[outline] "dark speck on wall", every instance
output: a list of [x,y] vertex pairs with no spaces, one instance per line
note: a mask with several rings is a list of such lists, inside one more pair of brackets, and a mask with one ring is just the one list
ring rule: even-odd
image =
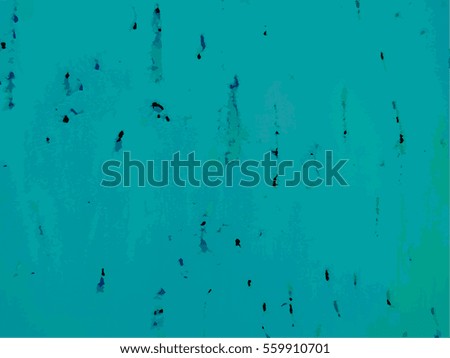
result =
[[391,299],[390,291],[388,290],[386,293],[386,303],[388,306],[392,306]]
[[159,113],[163,111],[164,109],[164,107],[160,104],[156,102],[153,102],[152,104],[152,108],[157,112]]
[[199,51],[197,55],[197,59],[200,60],[202,58],[201,54],[205,51],[206,47],[206,44],[205,39],[203,34],[201,35],[200,36],[200,46],[201,46]]
[[116,142],[120,142],[122,139],[124,135],[124,131],[122,130],[121,130],[118,135],[118,137],[116,141]]
[[278,185],[278,181],[277,183],[278,177],[278,173],[273,179],[272,183],[272,187],[277,187]]

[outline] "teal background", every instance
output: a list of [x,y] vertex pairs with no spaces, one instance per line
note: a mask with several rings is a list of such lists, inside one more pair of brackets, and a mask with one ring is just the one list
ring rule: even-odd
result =
[[[253,0],[161,1],[161,47],[155,42],[154,1],[56,0],[0,0],[0,39],[7,45],[0,53],[0,337],[265,337],[403,337],[449,336],[448,45],[448,0],[389,1],[360,0],[360,15],[355,1],[259,1]],[[122,152],[114,149],[119,131],[124,130],[123,145],[137,160],[168,159],[178,150],[185,155],[195,149],[197,158],[224,160],[228,150],[234,158],[259,160],[264,152],[275,149],[278,135],[279,159],[304,161],[312,155],[320,160],[329,148],[337,158],[350,159],[343,172],[350,187],[289,188],[260,186],[253,188],[101,188],[101,164],[108,159],[122,159]],[[158,120],[150,106],[154,100],[163,104],[171,121]],[[104,292],[96,292],[102,267],[106,271]],[[201,34],[207,46],[198,61]],[[209,251],[201,252],[200,236],[206,241]],[[236,90],[229,89],[236,75],[240,84]],[[165,313],[155,316],[153,311],[163,308]],[[343,96],[346,102],[345,121],[342,105]],[[239,236],[242,248],[234,246]],[[64,86],[67,71],[69,90]],[[290,296],[294,314],[289,313]],[[206,220],[204,233],[199,223]],[[334,310],[336,300],[341,317]],[[71,122],[61,122],[65,114]]]

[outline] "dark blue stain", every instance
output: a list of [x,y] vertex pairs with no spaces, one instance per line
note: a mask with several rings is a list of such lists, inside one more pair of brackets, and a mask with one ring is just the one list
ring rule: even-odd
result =
[[124,131],[122,129],[118,134],[116,141],[116,143],[121,142],[124,135]]
[[98,284],[97,285],[97,292],[103,293],[104,292],[105,282],[104,278],[102,277],[100,277],[100,280]]
[[153,13],[152,26],[154,37],[152,44],[151,55],[151,69],[153,81],[156,83],[162,80],[162,47],[161,24],[161,14],[158,4]]
[[234,80],[232,84],[230,84],[230,89],[232,89],[233,90],[238,88],[239,86],[239,81],[237,76],[234,76]]
[[8,107],[9,109],[13,109],[15,106],[14,102],[13,101],[13,91],[15,87],[15,85],[13,81],[16,78],[14,72],[10,71],[7,77],[7,85],[5,89],[5,90],[8,95]]
[[8,84],[6,88],[6,92],[7,91],[11,93],[15,87],[13,80],[15,79],[15,75],[14,72],[10,71],[7,77]]
[[204,35],[201,35],[200,38],[201,48],[203,52],[206,48],[206,45]]
[[205,253],[209,251],[207,243],[202,237],[200,240],[199,248],[200,247],[202,252]]
[[339,318],[341,317],[341,316],[338,305],[337,301],[335,300],[333,303],[334,308]]
[[342,117],[343,125],[343,131],[344,141],[347,137],[347,133],[348,134],[346,117],[347,115],[347,91],[345,88],[342,90],[341,97]]

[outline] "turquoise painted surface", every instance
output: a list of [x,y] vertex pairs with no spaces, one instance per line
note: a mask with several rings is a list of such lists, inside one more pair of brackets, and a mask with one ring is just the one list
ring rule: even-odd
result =
[[[0,122],[2,126],[0,156],[0,336],[163,337],[303,337],[418,337],[449,336],[448,156],[448,1],[230,1],[159,1],[159,16],[154,1],[4,1],[0,1],[0,41],[6,44],[0,51]],[[344,171],[350,187],[291,188],[259,186],[255,188],[101,188],[101,164],[129,150],[136,159],[170,159],[172,153],[196,151],[199,158],[224,160],[228,150],[234,158],[261,158],[263,152],[275,149],[278,129],[279,159],[305,160],[312,154],[320,160],[328,148],[338,157],[350,159]],[[163,102],[171,121],[158,120],[150,106],[153,101]],[[123,129],[122,150],[115,151],[115,140]],[[96,292],[103,267],[105,271],[103,292]],[[236,75],[240,83],[233,96],[229,91]],[[199,248],[201,234],[210,251]],[[235,247],[235,238],[241,239],[241,248]],[[202,235],[201,221],[207,221]]]

